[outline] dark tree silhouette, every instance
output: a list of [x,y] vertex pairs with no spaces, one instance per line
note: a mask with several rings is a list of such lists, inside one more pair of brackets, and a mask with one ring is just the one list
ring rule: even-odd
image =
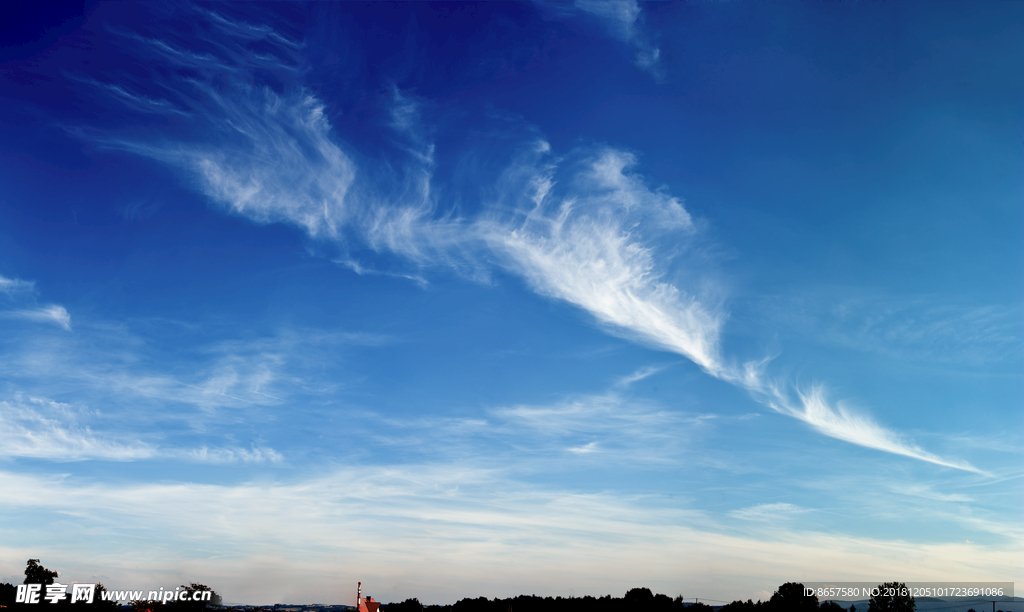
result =
[[652,605],[654,601],[654,595],[649,588],[644,587],[642,588],[634,588],[627,591],[624,597],[625,609],[631,611],[637,611],[649,609]]
[[403,611],[399,606],[404,606],[410,601],[419,604],[417,600],[408,600],[400,604],[394,603],[388,604],[382,612],[632,612],[711,612],[712,608],[701,603],[695,606],[685,605],[681,596],[674,599],[664,594],[653,594],[649,588],[642,587],[629,590],[623,597],[614,597],[607,595],[599,597],[587,596],[566,598],[560,597],[541,597],[534,595],[521,595],[513,598],[488,600],[484,597],[462,599],[452,605],[430,605]]
[[36,584],[51,585],[58,576],[58,572],[47,569],[39,564],[40,559],[29,559],[24,573],[26,577],[23,584]]
[[782,585],[779,588],[772,596],[769,602],[770,609],[780,612],[816,612],[819,608],[817,597],[813,595],[808,596],[804,594],[804,584],[790,582]]
[[[167,602],[166,607],[168,611],[179,612],[195,612],[206,609],[207,605],[212,605],[219,606],[222,602],[222,597],[206,585],[197,583],[192,583],[189,585],[180,585],[181,591],[187,593],[189,599],[184,601],[180,599]],[[204,592],[209,590],[211,593],[210,601],[201,600],[195,601],[191,599],[197,592]]]
[[745,602],[738,600],[734,601],[720,608],[719,612],[754,612],[760,608],[765,607],[760,600],[756,603],[749,599]]
[[878,594],[872,596],[869,600],[868,612],[916,612],[916,603],[914,598],[907,591],[906,583],[894,582],[887,582],[877,586]]
[[14,604],[16,596],[16,586],[9,583],[0,583],[0,607],[11,608]]
[[[206,609],[208,605],[218,606],[222,604],[221,596],[204,584],[192,583],[188,585],[181,585],[180,591],[189,594],[187,599],[183,601],[180,597],[176,600],[169,600],[165,603],[157,600],[138,600],[130,602],[132,612],[199,612]],[[196,592],[211,591],[210,601],[201,600],[197,601],[191,599]]]
[[423,607],[417,598],[411,598],[399,603],[393,603],[385,604],[382,608],[382,612],[423,612]]
[[845,612],[845,609],[834,601],[829,600],[820,603],[819,610],[825,612]]
[[162,602],[154,600],[135,600],[128,603],[132,612],[162,612],[165,607]]

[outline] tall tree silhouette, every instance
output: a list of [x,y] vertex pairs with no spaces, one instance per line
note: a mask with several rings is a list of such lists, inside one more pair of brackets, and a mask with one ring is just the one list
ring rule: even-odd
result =
[[804,594],[804,584],[789,582],[781,585],[768,602],[771,609],[781,612],[816,612],[819,608],[817,597],[813,595],[808,596]]
[[58,576],[58,572],[47,569],[40,564],[40,559],[28,559],[25,571],[25,579],[23,584],[36,584],[51,585]]

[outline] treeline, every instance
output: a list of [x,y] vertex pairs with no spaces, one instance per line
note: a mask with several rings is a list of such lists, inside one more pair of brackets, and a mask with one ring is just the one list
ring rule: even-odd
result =
[[[541,597],[534,595],[522,595],[512,598],[488,600],[484,597],[463,599],[451,605],[433,605],[423,606],[416,598],[383,605],[381,612],[680,612],[685,608],[685,612],[712,612],[714,608],[702,602],[684,602],[682,598],[653,593],[649,588],[633,588],[622,597],[607,595],[600,597]],[[846,609],[831,601],[819,602],[816,596],[804,596],[804,585],[799,583],[787,583],[780,586],[768,601],[737,600],[718,608],[719,612],[838,612]],[[909,605],[893,606],[880,603],[867,612],[915,612],[914,602],[910,601]],[[852,605],[849,612],[856,612]]]

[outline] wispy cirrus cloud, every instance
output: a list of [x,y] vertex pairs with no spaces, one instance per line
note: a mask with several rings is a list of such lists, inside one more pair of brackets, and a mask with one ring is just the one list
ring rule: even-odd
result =
[[665,370],[669,366],[663,365],[652,365],[640,369],[626,376],[621,377],[615,381],[616,386],[623,387],[627,387],[638,381],[648,378]]
[[664,268],[656,263],[656,251],[653,241],[669,233],[679,237],[694,233],[693,221],[677,199],[648,189],[637,176],[627,171],[636,162],[632,155],[613,150],[605,150],[583,163],[582,170],[569,178],[567,194],[554,188],[555,180],[549,173],[533,178],[535,207],[522,211],[522,220],[494,228],[489,237],[493,248],[508,258],[509,266],[522,274],[538,292],[576,304],[619,333],[625,332],[644,343],[684,355],[708,371],[717,372],[723,367],[717,350],[721,315],[664,279]]
[[69,312],[62,306],[54,305],[32,308],[18,309],[0,312],[0,315],[32,321],[56,324],[67,331],[71,331],[71,318]]
[[46,305],[39,305],[36,298],[35,281],[27,281],[0,276],[0,294],[3,294],[10,307],[4,310],[0,310],[0,317],[14,318],[38,322],[55,324],[67,331],[71,331],[71,317],[67,310],[62,306],[54,304]]
[[112,437],[98,435],[89,428],[78,424],[79,414],[69,405],[37,398],[28,398],[21,401],[0,401],[0,455],[10,458],[19,457],[70,461],[88,459],[102,459],[120,461],[143,459],[153,457],[156,451],[152,446],[142,443],[126,444]]
[[601,19],[613,36],[630,45],[635,53],[635,62],[638,67],[646,71],[659,80],[664,78],[664,71],[660,63],[660,49],[650,41],[650,37],[643,25],[643,11],[636,0],[575,0],[574,6],[578,9]]
[[[356,241],[379,253],[395,254],[416,267],[441,266],[486,279],[486,260],[520,275],[537,293],[578,306],[613,334],[686,357],[710,375],[740,387],[777,412],[800,419],[820,433],[847,442],[940,465],[984,473],[970,465],[934,455],[845,405],[829,403],[821,387],[794,389],[767,376],[767,360],[736,365],[723,356],[719,340],[726,312],[700,285],[707,278],[702,261],[687,250],[699,240],[699,228],[678,198],[649,186],[637,172],[635,155],[607,147],[582,147],[574,153],[557,159],[546,142],[534,138],[497,184],[498,196],[476,217],[462,218],[453,206],[440,206],[434,187],[434,146],[423,130],[418,101],[394,87],[389,104],[390,125],[404,159],[380,173],[357,168],[356,157],[336,137],[321,100],[297,84],[280,92],[258,83],[252,65],[233,59],[253,37],[275,44],[285,56],[297,47],[289,37],[276,36],[270,27],[234,22],[222,15],[199,12],[241,45],[236,53],[225,47],[213,55],[136,37],[170,62],[207,62],[203,78],[176,84],[178,90],[190,92],[181,101],[197,117],[190,140],[144,137],[95,137],[96,142],[158,159],[189,172],[199,190],[234,213],[259,223],[286,223],[300,228],[309,236],[345,251]],[[656,54],[639,33],[640,7],[634,2],[580,0],[577,7],[609,21],[620,36]],[[338,258],[357,272],[364,268],[354,257]],[[420,273],[399,273],[416,280]]]
[[[533,440],[540,452],[547,456],[566,450],[578,455],[598,455],[612,462],[628,457],[632,462],[654,464],[667,464],[677,460],[680,454],[686,451],[686,441],[704,425],[702,416],[667,410],[659,406],[625,398],[614,392],[601,394],[572,397],[547,405],[520,405],[495,409],[490,412],[500,428],[511,439]],[[518,447],[523,448],[523,442],[515,442]]]
[[[281,223],[297,226],[309,236],[342,251],[336,261],[358,273],[378,273],[404,277],[425,285],[425,278],[415,272],[378,270],[351,253],[355,247],[399,255],[418,266],[443,265],[482,279],[469,224],[449,210],[440,210],[433,192],[434,146],[422,131],[419,100],[393,86],[388,113],[392,145],[402,159],[375,160],[358,167],[357,154],[336,138],[323,101],[299,83],[299,59],[293,55],[299,44],[278,36],[271,27],[235,21],[214,12],[196,9],[200,22],[204,18],[228,35],[219,39],[212,50],[196,51],[164,40],[123,31],[115,32],[125,44],[143,49],[157,63],[190,68],[201,76],[169,81],[162,70],[153,76],[168,96],[167,105],[183,109],[176,136],[124,133],[114,136],[83,129],[71,130],[100,146],[128,151],[164,162],[181,170],[201,193],[233,213],[260,224]],[[252,62],[258,55],[248,47],[254,38],[281,49],[283,58],[271,67],[286,83],[273,86],[253,75],[266,67]],[[129,86],[98,84],[114,93],[127,109],[136,110],[138,96],[129,95]],[[97,84],[93,78],[74,77],[79,82]]]
[[[235,447],[193,448],[163,447],[154,434],[140,436],[138,431],[99,432],[83,422],[96,417],[96,412],[76,408],[69,404],[38,397],[18,397],[0,402],[0,456],[12,459],[25,458],[59,461],[103,460],[112,461],[132,461],[167,458],[206,463],[250,463],[281,462],[284,456],[272,449],[257,446],[249,449]],[[125,438],[135,439],[125,443]]]
[[112,97],[119,103],[128,107],[137,112],[161,114],[177,114],[181,115],[188,114],[177,108],[168,100],[153,98],[137,92],[130,91],[121,85],[101,82],[88,76],[64,75],[68,78],[90,85]]
[[968,503],[974,501],[973,497],[965,494],[957,493],[944,493],[934,490],[934,488],[926,484],[907,484],[903,486],[891,486],[890,490],[894,493],[902,495],[908,495],[924,499],[945,502],[949,502]]
[[785,402],[776,403],[770,399],[768,404],[783,412],[806,422],[816,430],[828,436],[862,446],[909,457],[948,467],[969,471],[985,476],[993,475],[966,462],[950,460],[926,451],[898,434],[880,425],[868,416],[854,411],[841,402],[834,404],[829,402],[822,386],[817,386],[805,391],[798,391],[799,404],[795,405]]
[[218,135],[216,141],[185,142],[154,144],[131,139],[98,137],[96,143],[113,148],[119,148],[169,163],[186,171],[196,179],[202,191],[232,212],[260,223],[287,223],[300,227],[313,237],[338,238],[351,213],[346,201],[355,177],[355,167],[351,160],[329,136],[330,127],[320,102],[303,91],[281,95],[267,88],[251,87],[236,83],[239,89],[231,96],[221,96],[208,84],[194,83],[196,90],[220,108],[210,116],[210,132]]
[[284,460],[284,456],[272,448],[260,447],[254,447],[249,449],[237,447],[230,447],[210,448],[205,446],[197,449],[175,450],[170,456],[180,457],[201,463],[225,464],[238,463],[279,463]]
[[[322,367],[350,347],[379,347],[400,341],[395,337],[377,333],[298,328],[284,329],[270,336],[212,340],[202,326],[186,332],[173,322],[155,322],[153,333],[143,333],[124,325],[110,326],[95,321],[75,335],[41,336],[26,330],[11,340],[4,360],[0,364],[0,376],[15,382],[25,394],[70,396],[97,405],[146,429],[157,419],[173,422],[193,433],[218,424],[237,422],[243,413],[246,419],[269,418],[269,409],[291,400],[296,396],[346,384],[336,374],[329,383],[315,382]],[[167,332],[196,334],[186,352],[165,357],[158,366],[146,357],[165,348],[160,337]]]
[[483,415],[470,417],[450,417],[389,418],[370,413],[357,415],[367,441],[405,456],[430,456],[489,468],[514,465],[511,469],[520,474],[541,474],[560,469],[575,469],[584,464],[566,461],[574,456],[586,461],[585,466],[620,466],[626,460],[630,466],[666,467],[674,465],[685,455],[693,453],[693,440],[713,426],[713,415],[670,410],[656,403],[629,398],[613,390],[606,393],[575,395],[544,404],[522,404],[489,408]]
[[250,41],[267,40],[294,49],[301,47],[301,42],[284,35],[274,28],[264,24],[253,24],[242,20],[231,18],[217,11],[203,9],[196,7],[196,12],[207,17],[212,24],[220,31],[232,37]]
[[[563,180],[570,187],[560,194],[551,165],[537,164],[533,177],[521,183],[521,193],[533,206],[520,205],[522,220],[497,226],[489,236],[495,250],[510,257],[512,269],[519,271],[540,293],[578,305],[616,333],[685,356],[713,376],[749,391],[754,398],[781,413],[800,419],[823,435],[866,447],[989,476],[986,472],[964,462],[946,459],[929,452],[846,405],[829,403],[822,385],[793,390],[766,375],[767,359],[734,366],[721,356],[719,340],[724,313],[687,294],[665,279],[668,260],[678,253],[658,243],[664,232],[671,232],[677,252],[680,239],[694,234],[694,224],[679,200],[648,188],[640,178],[627,171],[636,160],[617,151],[605,151],[586,163],[575,175]],[[516,175],[530,177],[529,173],[517,168]]]
[[18,279],[12,279],[0,276],[0,291],[8,295],[23,292],[30,292],[34,290],[34,282],[30,281],[25,281]]
[[760,504],[742,509],[734,510],[728,514],[732,517],[747,521],[756,521],[771,522],[790,519],[808,510],[789,503],[778,502],[776,503]]

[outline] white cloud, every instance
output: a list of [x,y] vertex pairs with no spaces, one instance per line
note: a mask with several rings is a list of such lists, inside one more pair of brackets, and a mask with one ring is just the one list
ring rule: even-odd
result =
[[13,304],[23,306],[10,310],[0,311],[0,316],[25,319],[38,322],[53,323],[68,331],[71,331],[71,318],[67,310],[62,306],[56,305],[40,306],[36,305],[35,294],[35,282],[12,279],[0,276],[0,293],[6,294]]
[[[125,40],[143,44],[155,60],[197,68],[205,77],[164,85],[179,96],[168,103],[188,109],[189,118],[180,133],[194,134],[191,139],[111,136],[85,131],[76,132],[102,146],[121,149],[165,162],[187,172],[198,190],[232,212],[258,223],[285,223],[302,228],[309,237],[322,240],[343,251],[338,260],[360,274],[366,269],[349,254],[354,244],[400,255],[419,266],[441,264],[480,278],[483,273],[474,258],[473,236],[466,223],[448,210],[439,212],[432,189],[434,146],[422,129],[419,101],[393,87],[390,127],[396,136],[393,142],[405,160],[368,164],[369,170],[360,172],[355,161],[336,140],[322,100],[296,83],[282,92],[253,82],[250,50],[231,47],[229,39],[219,41],[226,46],[221,51],[230,61],[195,53],[131,33],[119,33]],[[226,20],[221,16],[202,10],[198,12],[238,37],[274,38],[274,30]],[[296,66],[282,65],[280,70],[298,74]],[[394,275],[418,280],[420,275],[399,272]]]
[[807,512],[807,510],[788,503],[769,503],[767,504],[760,504],[750,507],[732,511],[728,515],[734,518],[749,521],[771,522],[790,519],[797,515]]
[[577,8],[606,20],[613,34],[622,40],[627,41],[634,37],[636,32],[636,22],[642,12],[636,0],[577,0],[573,3]]
[[659,65],[660,49],[651,43],[640,23],[643,15],[641,8],[636,0],[575,0],[574,6],[578,9],[602,19],[612,35],[634,48],[636,66],[649,72],[657,79],[663,78],[663,73]]
[[600,451],[599,450],[597,441],[593,441],[581,446],[571,447],[566,450],[578,454],[587,454]]
[[[678,232],[677,237],[693,231],[693,221],[677,199],[648,189],[639,178],[626,171],[635,162],[631,155],[605,149],[572,178],[571,193],[559,196],[549,189],[538,195],[537,206],[517,225],[497,227],[488,235],[494,249],[509,256],[510,266],[520,272],[538,292],[576,304],[593,314],[598,320],[645,343],[682,354],[712,373],[720,369],[717,343],[721,317],[664,279],[660,260],[656,266],[655,246],[644,242],[642,233]],[[538,185],[551,185],[551,178],[534,180]]]
[[199,145],[180,149],[181,163],[191,166],[200,176],[203,188],[214,200],[225,203],[235,212],[262,223],[287,222],[303,227],[311,236],[336,237],[348,216],[346,197],[355,177],[355,165],[329,137],[330,127],[320,102],[304,92],[281,97],[268,89],[254,89],[241,95],[223,99],[224,117],[237,138],[219,141],[219,146]]
[[283,46],[295,49],[301,47],[301,42],[292,39],[282,35],[272,27],[261,24],[251,24],[243,21],[230,19],[217,12],[195,7],[196,12],[207,17],[219,30],[233,37],[248,41],[255,40],[268,40]]
[[74,75],[64,75],[68,78],[90,85],[111,96],[118,102],[133,111],[145,113],[186,115],[185,112],[177,108],[168,100],[152,98],[137,92],[130,91],[124,87],[113,83],[104,83],[90,77]]
[[[137,325],[108,326],[96,321],[76,334],[40,335],[32,330],[19,330],[19,341],[11,344],[0,365],[0,378],[17,382],[17,389],[26,394],[71,397],[77,402],[103,407],[105,413],[123,419],[137,430],[148,431],[158,423],[175,431],[213,433],[243,418],[250,421],[271,418],[272,408],[305,396],[319,396],[346,384],[345,371],[333,370],[329,378],[321,375],[323,366],[354,347],[378,347],[400,341],[393,336],[371,333],[301,328],[284,330],[272,336],[211,342],[199,329],[190,330],[183,338],[185,353],[154,363],[149,357],[162,349],[165,334],[182,334],[181,323],[164,321],[136,321]],[[139,328],[151,328],[155,333],[139,333]]]
[[648,366],[640,369],[626,376],[621,377],[615,381],[616,386],[627,387],[638,381],[643,380],[658,373],[665,370],[668,366],[661,365],[663,366]]
[[21,457],[58,460],[102,459],[120,461],[150,458],[155,455],[155,449],[144,443],[124,444],[108,436],[97,435],[89,428],[78,425],[78,414],[68,405],[36,398],[32,398],[27,401],[18,402],[0,401],[0,455],[7,457]]
[[7,278],[0,275],[0,291],[9,295],[11,294],[23,292],[31,292],[34,288],[34,282]]
[[204,194],[233,212],[260,223],[289,223],[300,227],[313,237],[336,238],[352,215],[347,201],[357,172],[351,159],[333,139],[322,101],[297,85],[274,89],[253,79],[253,71],[267,64],[245,46],[251,41],[262,40],[292,61],[273,61],[273,69],[280,74],[297,74],[296,43],[267,26],[256,26],[230,20],[216,13],[192,7],[186,10],[199,26],[227,35],[200,42],[208,49],[197,53],[186,45],[196,43],[195,39],[180,44],[116,30],[111,32],[154,65],[189,68],[189,77],[173,77],[180,72],[152,70],[149,81],[134,89],[161,90],[169,99],[153,99],[134,93],[131,81],[124,79],[118,84],[102,83],[89,76],[68,77],[104,89],[131,111],[176,113],[178,133],[192,136],[171,138],[113,136],[87,131],[76,132],[104,146],[123,149],[177,166],[189,173]]
[[974,501],[973,497],[962,494],[953,494],[937,492],[930,486],[923,484],[907,483],[900,486],[890,486],[890,490],[894,493],[918,497],[924,499],[945,502],[949,502],[968,503]]
[[635,161],[631,155],[606,149],[586,162],[575,174],[565,179],[569,188],[559,190],[553,167],[536,165],[532,179],[521,167],[514,168],[522,198],[533,206],[521,205],[522,218],[516,222],[490,225],[488,236],[494,250],[509,257],[509,267],[523,275],[538,292],[580,306],[613,331],[649,345],[686,356],[711,375],[750,391],[753,397],[777,411],[802,420],[824,435],[862,446],[989,476],[986,472],[967,463],[946,459],[928,452],[842,404],[830,405],[821,386],[798,392],[794,402],[784,386],[766,376],[767,359],[734,366],[723,361],[718,348],[722,315],[664,279],[664,268],[673,253],[658,244],[659,233],[671,231],[677,249],[681,238],[692,235],[695,226],[679,200],[651,190],[636,176],[627,171]]
[[642,404],[624,400],[614,393],[591,395],[570,399],[549,405],[533,406],[521,405],[492,411],[496,417],[507,423],[533,430],[535,435],[558,436],[608,434],[634,443],[645,444],[638,438],[648,438],[645,443],[650,445],[651,439],[665,434],[665,429],[684,420],[682,415]]
[[[626,460],[630,466],[674,466],[683,455],[690,452],[695,433],[707,425],[705,416],[688,414],[666,409],[656,404],[624,398],[613,392],[603,394],[574,396],[548,404],[499,407],[487,411],[485,418],[428,417],[395,419],[362,413],[353,421],[357,431],[364,426],[367,441],[384,448],[395,449],[404,455],[411,451],[431,457],[486,466],[505,466],[519,474],[545,474],[555,470],[575,470],[579,465],[565,462],[567,452],[589,464],[621,465]],[[381,426],[369,425],[367,419],[380,422]]]
[[[795,406],[774,389],[775,397],[766,399],[769,405],[779,411],[802,420],[824,435],[862,446],[909,457],[939,465],[972,472],[989,477],[993,475],[968,463],[946,459],[925,451],[896,433],[878,424],[867,415],[860,414],[840,402],[834,406],[828,401],[823,388],[817,386],[798,393],[799,405]],[[758,396],[764,393],[764,388],[758,388],[753,390]]]
[[284,456],[272,448],[256,447],[249,449],[234,447],[209,448],[204,446],[198,449],[173,452],[171,456],[180,456],[201,463],[234,463],[238,462],[247,463],[279,463],[284,460]]
[[64,307],[56,305],[0,312],[0,315],[4,315],[38,322],[51,323],[58,325],[67,331],[71,331],[71,319],[70,315]]
[[[163,458],[172,458],[203,463],[247,463],[282,462],[283,456],[273,449],[261,447],[249,449],[230,447],[189,449],[185,448],[163,448],[153,442],[139,440],[139,434],[124,426],[119,436],[111,432],[100,433],[80,422],[96,415],[59,402],[35,397],[25,398],[19,397],[12,400],[0,401],[0,456],[11,458],[29,458],[62,461],[98,460],[129,461]],[[145,437],[154,440],[158,437],[151,433]],[[123,441],[125,437],[137,439],[127,443]]]

